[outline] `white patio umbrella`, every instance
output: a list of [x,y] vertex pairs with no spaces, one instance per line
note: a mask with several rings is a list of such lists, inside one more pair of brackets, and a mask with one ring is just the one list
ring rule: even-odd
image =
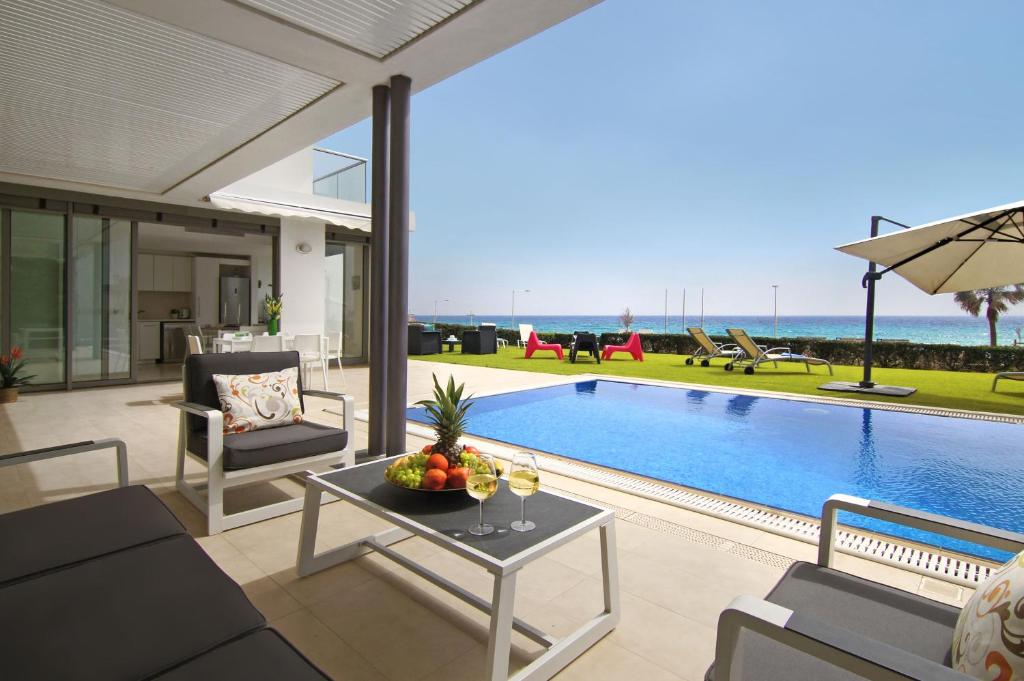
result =
[[[914,228],[877,216],[872,218],[871,238],[837,247],[839,251],[870,261],[861,284],[868,290],[865,337],[864,379],[859,382],[834,382],[820,387],[827,390],[862,392],[904,396],[914,392],[913,388],[877,385],[871,380],[875,282],[888,272],[895,272],[930,295],[996,287],[1024,282],[1024,201],[939,220]],[[878,237],[878,224],[884,220],[907,229]],[[886,268],[877,272],[876,263]]]
[[1017,202],[981,211],[948,218],[909,229],[840,246],[836,250],[886,266],[879,274],[893,271],[930,295],[1024,283],[1024,202]]

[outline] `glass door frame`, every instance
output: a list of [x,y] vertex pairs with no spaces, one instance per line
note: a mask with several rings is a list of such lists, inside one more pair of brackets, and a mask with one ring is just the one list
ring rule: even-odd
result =
[[[75,381],[73,377],[74,329],[74,316],[72,307],[75,293],[74,246],[74,224],[75,212],[72,204],[70,204],[66,222],[66,271],[65,278],[66,312],[66,327],[67,331],[65,381],[67,390],[96,387],[128,384],[137,382],[137,340],[136,336],[138,235],[138,222],[130,219],[131,228],[130,263],[130,300],[129,323],[130,344],[129,377]],[[89,212],[83,212],[78,214],[101,218],[104,228],[109,228],[110,219],[125,219]],[[104,319],[103,325],[106,329],[108,319]]]
[[363,277],[361,286],[362,298],[362,354],[358,356],[342,357],[342,365],[359,365],[368,363],[369,324],[370,304],[369,277],[371,244],[369,237],[350,236],[329,230],[325,240],[325,244],[354,244],[363,245],[362,269]]
[[[136,220],[131,220],[131,289],[130,316],[131,352],[129,376],[125,378],[73,381],[74,325],[73,304],[75,291],[73,254],[74,236],[74,203],[68,202],[66,210],[50,210],[17,206],[0,206],[0,351],[6,353],[10,351],[13,332],[12,323],[12,215],[13,211],[42,213],[62,216],[64,229],[63,310],[64,356],[63,380],[44,384],[26,386],[21,389],[25,392],[64,390],[137,383],[137,342],[135,325],[137,317],[137,272],[138,224]],[[110,219],[123,219],[116,217],[84,211],[80,214],[101,218],[108,227]]]

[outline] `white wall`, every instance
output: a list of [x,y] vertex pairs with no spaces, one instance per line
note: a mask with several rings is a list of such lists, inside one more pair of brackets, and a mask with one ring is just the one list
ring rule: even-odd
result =
[[269,188],[307,194],[312,194],[313,172],[313,147],[307,147],[220,190],[221,192],[245,195],[260,195],[262,189]]
[[[325,311],[325,231],[323,223],[294,218],[282,218],[280,240],[281,259],[280,276],[280,289],[284,296],[282,319],[282,330],[289,334],[300,333],[312,333],[319,334],[323,332]],[[309,254],[297,253],[296,245],[305,242],[313,248]]]

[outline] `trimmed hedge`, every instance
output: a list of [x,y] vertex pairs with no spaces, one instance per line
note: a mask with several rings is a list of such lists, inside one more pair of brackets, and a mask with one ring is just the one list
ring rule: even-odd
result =
[[[1002,371],[1024,371],[1024,346],[972,346],[876,341],[874,345],[874,364],[878,367],[992,373]],[[773,347],[786,346],[793,352],[823,358],[835,364],[861,366],[863,358],[864,342],[806,338],[777,338],[754,337],[755,342]],[[645,352],[690,355],[698,348],[688,334],[641,334],[642,344]],[[463,331],[477,327],[439,323],[434,326],[445,337],[451,334],[461,338]],[[538,332],[539,337],[546,342],[556,342],[568,348],[572,338],[571,334]],[[600,345],[623,344],[627,339],[626,335],[615,333],[601,333]],[[518,331],[498,327],[496,334],[514,346],[519,339]],[[731,342],[726,336],[711,336],[717,342]]]

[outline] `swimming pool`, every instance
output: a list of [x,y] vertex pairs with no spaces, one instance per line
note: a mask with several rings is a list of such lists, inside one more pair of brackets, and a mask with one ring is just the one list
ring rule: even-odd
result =
[[[476,435],[811,516],[818,517],[824,500],[836,492],[898,504],[1016,531],[1024,531],[1024,457],[1020,454],[1023,425],[742,395],[614,381],[594,380],[478,398],[469,413],[469,432]],[[843,516],[842,522],[992,558],[1002,558],[1001,553],[870,520]],[[410,420],[425,421],[422,408],[408,410]]]

